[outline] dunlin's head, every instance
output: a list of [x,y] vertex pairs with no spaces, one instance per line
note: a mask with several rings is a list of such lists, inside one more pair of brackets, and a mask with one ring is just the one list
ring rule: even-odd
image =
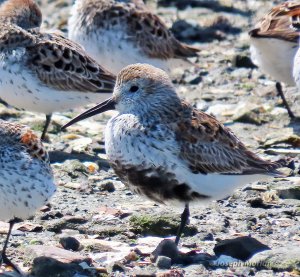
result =
[[20,27],[26,29],[39,28],[42,22],[42,14],[39,8],[36,3],[32,0],[7,0],[2,2],[0,6],[0,22],[15,24]]
[[162,70],[153,66],[146,64],[133,64],[124,68],[118,75],[116,83],[112,97],[102,103],[78,116],[63,127],[65,128],[81,120],[106,111],[114,109],[121,113],[130,113],[139,114],[142,116],[148,116],[152,118],[157,117],[162,117],[173,112],[174,114],[181,107],[181,103],[180,99],[177,95],[170,79],[166,73]]

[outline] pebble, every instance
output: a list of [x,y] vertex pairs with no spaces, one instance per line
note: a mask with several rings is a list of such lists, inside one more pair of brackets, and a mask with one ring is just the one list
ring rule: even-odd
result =
[[170,269],[170,268],[172,264],[172,259],[168,257],[164,256],[158,256],[156,260],[156,261],[155,265],[160,269]]
[[63,247],[63,248],[67,250],[78,251],[80,247],[80,243],[76,238],[72,237],[61,237],[59,241],[59,242]]
[[177,246],[173,240],[168,239],[163,239],[152,253],[150,258],[153,262],[157,261],[158,257],[161,256],[167,257],[171,259],[174,263],[175,262],[179,255],[179,252]]

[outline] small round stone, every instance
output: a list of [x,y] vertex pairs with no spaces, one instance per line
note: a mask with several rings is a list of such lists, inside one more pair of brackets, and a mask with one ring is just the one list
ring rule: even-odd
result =
[[64,249],[69,250],[78,251],[80,247],[80,243],[76,238],[72,237],[64,237],[60,238],[60,241],[59,241],[61,245],[62,245]]
[[160,269],[170,269],[172,264],[172,262],[171,258],[164,256],[159,256],[157,257],[156,266]]

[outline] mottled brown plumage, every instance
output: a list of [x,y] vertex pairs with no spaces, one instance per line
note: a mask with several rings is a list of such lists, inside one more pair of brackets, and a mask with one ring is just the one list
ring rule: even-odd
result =
[[105,147],[108,160],[120,180],[136,193],[144,195],[157,202],[166,204],[173,200],[185,203],[185,208],[175,243],[178,243],[180,235],[189,215],[188,208],[188,203],[192,201],[205,201],[222,198],[229,194],[236,188],[253,181],[281,175],[277,169],[281,165],[260,158],[253,152],[247,149],[243,143],[226,127],[213,117],[198,110],[179,98],[172,83],[167,74],[160,69],[146,64],[134,64],[125,68],[119,73],[112,97],[104,102],[78,116],[65,125],[66,127],[86,118],[115,108],[119,113],[108,121],[105,134]]
[[199,173],[206,174],[210,173],[229,174],[261,174],[274,171],[279,165],[262,159],[254,153],[246,148],[244,144],[240,141],[230,129],[226,127],[213,117],[192,107],[191,105],[183,101],[182,104],[182,111],[177,121],[174,117],[174,124],[170,124],[176,134],[176,139],[181,150],[179,157],[187,162],[190,168],[195,174]]
[[259,21],[254,29],[249,32],[249,36],[258,37],[275,38],[292,42],[298,43],[299,37],[299,33],[291,27],[291,15],[296,13],[300,13],[300,3],[297,1],[292,1],[286,2],[280,4],[275,7]]
[[115,80],[115,76],[110,73],[103,68],[95,61],[91,57],[87,56],[85,52],[81,46],[55,33],[39,33],[35,44],[27,47],[29,57],[28,62],[28,67],[37,74],[40,80],[48,86],[61,90],[66,90],[86,92],[105,92],[110,93],[113,88]]
[[44,85],[60,90],[71,91],[94,92],[111,92],[113,88],[115,80],[114,76],[104,69],[96,62],[92,58],[87,55],[81,46],[55,33],[43,33],[32,30],[26,30],[14,25],[2,24],[0,34],[0,47],[1,51],[10,51],[19,47],[24,47],[27,57],[28,55],[26,64],[31,71],[37,76]]

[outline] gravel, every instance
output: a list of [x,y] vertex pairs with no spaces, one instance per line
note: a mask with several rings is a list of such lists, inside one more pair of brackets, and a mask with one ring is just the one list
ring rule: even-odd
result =
[[[159,253],[157,261],[151,260],[151,254],[165,237],[174,237],[183,207],[164,206],[156,204],[132,193],[120,182],[106,161],[103,141],[105,124],[113,113],[108,113],[84,121],[69,128],[67,132],[60,132],[59,128],[73,116],[86,109],[86,107],[76,110],[54,115],[49,134],[50,142],[46,144],[51,160],[58,189],[49,206],[42,208],[33,219],[16,224],[7,253],[20,268],[31,276],[155,276],[250,276],[287,276],[300,274],[300,230],[299,168],[300,124],[298,120],[290,120],[275,90],[275,82],[254,66],[249,57],[249,41],[246,32],[256,23],[255,19],[280,1],[249,0],[185,1],[159,1],[158,13],[174,31],[178,38],[201,48],[200,57],[193,61],[199,66],[173,78],[179,94],[199,108],[212,114],[232,129],[249,148],[272,160],[284,159],[294,167],[291,177],[249,184],[225,199],[213,202],[206,206],[196,205],[191,207],[190,223],[181,240],[179,248],[174,248],[176,260]],[[215,253],[214,248],[224,240],[233,240],[249,236],[265,247],[262,252],[251,252],[252,257],[244,261],[228,256],[229,251]],[[52,1],[41,0],[45,28],[58,28],[66,33],[66,26],[71,0]],[[27,124],[40,133],[44,115],[0,107],[0,117],[7,120]],[[300,95],[294,87],[283,88],[294,112],[299,113]],[[0,222],[0,234],[6,234],[8,225]],[[18,276],[2,266],[7,271],[0,276]],[[77,251],[62,249],[61,240],[65,248]],[[3,244],[5,235],[0,237]]]

